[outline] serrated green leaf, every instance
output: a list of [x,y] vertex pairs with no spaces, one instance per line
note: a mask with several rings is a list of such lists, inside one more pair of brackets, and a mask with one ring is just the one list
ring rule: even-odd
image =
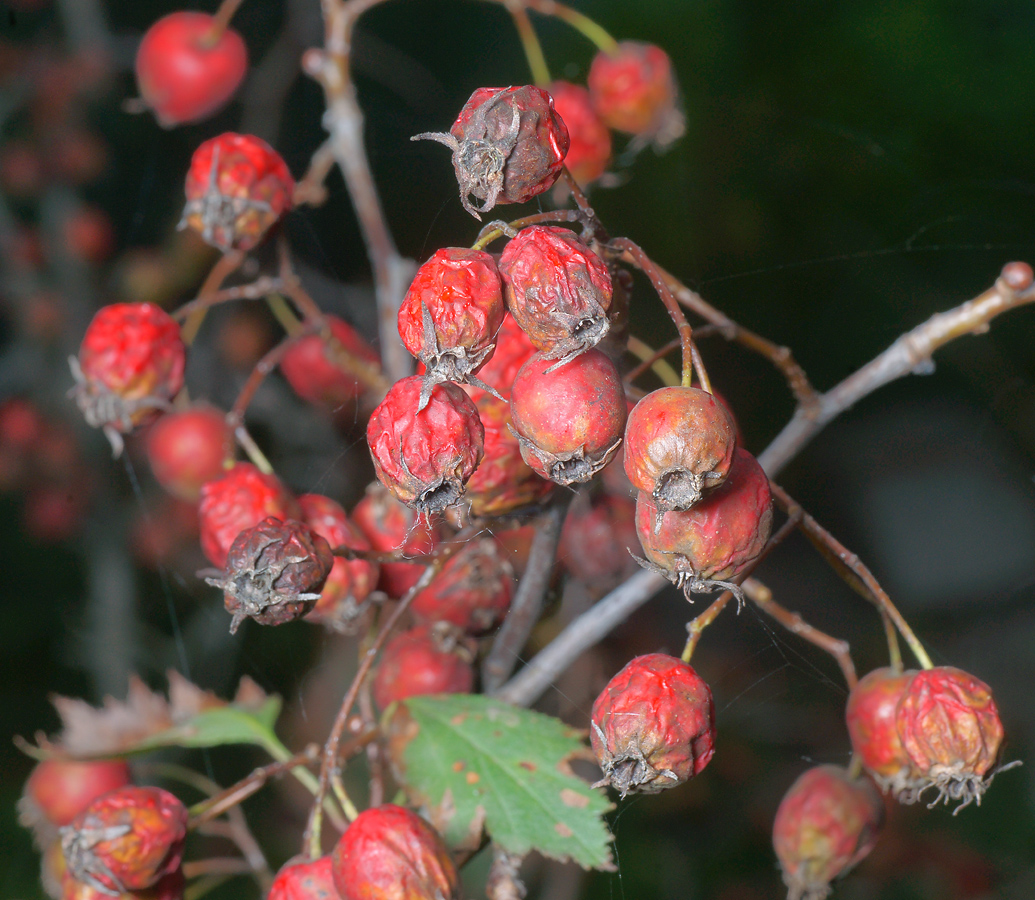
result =
[[438,695],[411,698],[389,709],[386,717],[389,751],[396,773],[412,800],[429,808],[432,819],[452,845],[469,845],[483,826],[494,842],[510,853],[524,855],[533,849],[559,860],[572,860],[585,868],[612,869],[610,834],[602,816],[612,807],[604,795],[571,772],[570,761],[587,753],[581,735],[554,718],[477,695]]

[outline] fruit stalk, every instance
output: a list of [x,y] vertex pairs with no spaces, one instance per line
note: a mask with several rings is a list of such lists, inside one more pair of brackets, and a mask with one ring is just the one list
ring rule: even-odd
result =
[[504,4],[513,20],[525,53],[534,82],[539,87],[547,88],[552,81],[547,63],[540,43],[526,9],[523,0],[504,0]]

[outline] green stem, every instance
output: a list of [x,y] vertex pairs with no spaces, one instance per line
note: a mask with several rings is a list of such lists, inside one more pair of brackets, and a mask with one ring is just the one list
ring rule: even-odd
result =
[[537,86],[545,88],[549,86],[552,80],[542,47],[528,14],[523,4],[518,0],[515,2],[507,2],[506,6],[512,17],[520,38],[534,82]]
[[613,54],[618,49],[618,43],[604,28],[584,14],[568,6],[548,0],[528,0],[528,7],[538,13],[555,17],[563,21],[576,30],[598,47],[602,51]]

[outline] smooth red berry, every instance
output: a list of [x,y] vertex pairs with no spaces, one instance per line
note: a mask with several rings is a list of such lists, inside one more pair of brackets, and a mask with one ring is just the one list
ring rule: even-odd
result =
[[231,545],[241,532],[257,524],[268,516],[284,519],[297,518],[302,514],[296,500],[275,475],[262,473],[252,463],[237,463],[221,477],[203,485],[198,509],[202,550],[213,565],[223,569]]
[[726,478],[732,464],[736,439],[736,426],[726,407],[712,394],[699,388],[672,386],[653,391],[638,402],[629,415],[625,433],[624,464],[626,473],[635,489],[651,495],[657,508],[662,511],[689,509],[700,500],[703,492],[719,486]]
[[714,706],[710,689],[690,665],[674,657],[658,653],[636,657],[614,676],[593,704],[591,720],[591,744],[604,774],[604,782],[616,788],[623,797],[630,792],[656,793],[684,782],[702,771],[713,756],[715,735]]
[[611,158],[612,142],[609,130],[594,108],[590,93],[586,88],[564,81],[555,81],[549,86],[556,110],[566,125],[570,140],[569,149],[564,162],[572,176],[579,185],[584,186],[598,179],[604,173]]
[[420,512],[439,512],[460,500],[465,485],[482,458],[484,443],[484,430],[474,403],[460,387],[450,383],[435,384],[423,409],[419,408],[424,380],[419,376],[411,376],[397,382],[372,414],[367,427],[367,439],[378,478],[397,498]]
[[471,655],[455,628],[421,625],[397,635],[388,642],[383,651],[374,676],[372,692],[375,703],[383,711],[392,703],[413,696],[447,693],[470,693],[474,684],[474,673],[470,663]]
[[[549,189],[559,177],[569,145],[569,136],[563,121],[554,109],[552,99],[546,91],[531,85],[503,88],[480,88],[473,93],[461,111],[449,134],[439,133],[424,133],[411,138],[436,140],[452,149],[452,159],[464,208],[478,219],[498,203],[522,203]],[[470,202],[470,195],[484,202],[478,210]]]
[[621,443],[626,417],[626,404],[621,379],[613,363],[601,351],[589,350],[561,365],[539,353],[524,364],[515,379],[511,394],[511,411],[513,427],[521,442],[522,455],[528,465],[541,476],[563,485],[588,481],[613,458]]
[[662,49],[654,45],[632,41],[623,41],[612,51],[600,51],[593,60],[587,79],[594,106],[603,121],[611,128],[633,134],[661,138],[665,143],[682,134],[682,117],[677,108],[677,88],[670,58]]
[[224,412],[205,405],[198,405],[188,409],[168,413],[157,420],[147,433],[147,455],[153,474],[161,486],[172,495],[183,500],[197,501],[203,484],[219,477],[224,472],[224,461],[232,457],[234,445],[232,432],[227,424]]
[[228,102],[244,79],[248,63],[247,48],[239,34],[228,27],[216,34],[214,17],[200,12],[179,11],[159,19],[145,33],[136,55],[136,76],[141,97],[153,111],[160,124],[166,128],[208,118]]
[[[501,396],[508,397],[513,383],[519,369],[536,353],[537,349],[510,313],[505,313],[502,323],[496,337],[495,351],[478,372],[478,379]],[[478,400],[485,392],[475,386],[464,384],[464,388],[473,399]]]
[[303,859],[289,862],[280,869],[269,890],[266,900],[339,900],[340,896],[334,883],[332,871],[332,858],[329,854],[314,860]]
[[321,334],[304,335],[290,346],[280,362],[280,370],[295,392],[307,402],[333,410],[351,406],[362,393],[366,383],[354,367],[359,365],[374,371],[380,366],[378,355],[358,332],[342,319],[328,314],[325,318],[330,334],[340,347],[331,346]]
[[400,806],[385,804],[364,811],[350,824],[334,849],[332,867],[334,883],[342,900],[456,900],[459,896],[459,878],[445,843],[435,830],[418,815]]
[[590,500],[577,498],[565,520],[561,538],[559,560],[571,575],[596,591],[606,591],[616,586],[621,579],[636,571],[636,563],[632,554],[639,549],[635,520],[635,503],[631,497],[604,493]]
[[507,307],[515,320],[547,358],[567,360],[597,344],[607,333],[610,327],[608,315],[612,297],[612,282],[606,264],[569,229],[556,226],[532,226],[521,231],[507,244],[500,258],[499,269],[504,281]]
[[781,801],[773,824],[773,845],[781,866],[789,900],[824,900],[829,894],[831,881],[847,872],[871,852],[884,822],[885,811],[883,800],[873,783],[866,777],[854,779],[843,768],[824,764],[808,770],[798,778]]
[[896,718],[898,705],[916,671],[897,672],[890,668],[878,668],[865,675],[850,692],[845,715],[853,752],[857,754],[862,764],[882,789],[891,791],[895,796],[908,796],[911,789],[914,775],[911,761],[898,734]]
[[254,136],[227,132],[202,143],[194,152],[185,182],[186,204],[180,226],[193,228],[208,243],[225,252],[234,249],[244,251],[251,249],[291,206],[294,182],[284,159],[264,141]]
[[131,775],[127,763],[121,759],[89,761],[50,759],[38,763],[26,783],[23,806],[26,816],[42,816],[54,826],[65,826],[87,808],[96,798],[130,783]]

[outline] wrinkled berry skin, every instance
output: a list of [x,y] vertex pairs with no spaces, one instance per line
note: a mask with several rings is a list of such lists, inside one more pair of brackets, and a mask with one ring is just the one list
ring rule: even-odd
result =
[[307,860],[290,861],[280,869],[270,888],[266,900],[339,900],[340,896],[334,884],[332,869],[332,858],[329,854],[313,861]]
[[896,726],[904,748],[925,787],[933,787],[939,792],[935,801],[962,800],[960,808],[980,799],[988,784],[986,778],[997,761],[1004,734],[999,714],[989,686],[976,677],[956,668],[943,666],[917,672],[910,681],[897,707]]
[[129,767],[125,761],[120,759],[89,761],[49,759],[37,764],[26,784],[22,806],[24,817],[36,819],[41,816],[54,826],[65,826],[87,808],[93,800],[111,791],[129,784],[131,779]]
[[[307,617],[309,621],[319,622],[334,630],[347,634],[354,633],[369,605],[366,601],[377,585],[379,574],[378,564],[364,559],[335,558],[319,599]],[[323,495],[307,494],[298,498],[304,521],[333,548],[343,546],[363,552],[372,550],[371,544],[348,518],[344,510],[338,503]]]
[[500,277],[494,260],[488,253],[464,248],[445,248],[437,251],[418,271],[401,305],[398,316],[399,334],[408,351],[426,366],[426,381],[428,385],[445,381],[462,382],[475,373],[492,355],[505,311]]
[[625,431],[624,460],[626,474],[636,489],[651,495],[657,508],[662,511],[689,509],[701,499],[702,492],[719,486],[728,476],[735,449],[736,425],[724,405],[710,393],[699,388],[674,386],[653,391],[638,402],[630,413]]
[[301,512],[294,497],[274,475],[261,473],[252,463],[236,463],[221,477],[202,486],[198,509],[201,547],[206,557],[218,568],[224,567],[229,549],[239,534],[269,516],[285,519],[300,518]]
[[155,478],[164,489],[173,496],[186,501],[197,501],[203,484],[219,477],[224,471],[223,462],[233,454],[233,435],[222,412],[211,407],[199,405],[186,410],[170,412],[160,418],[148,431],[146,447],[148,459]]
[[604,774],[604,781],[614,787],[623,797],[630,792],[655,793],[684,782],[701,772],[713,757],[715,736],[714,707],[710,689],[690,665],[674,657],[658,653],[634,658],[610,681],[593,705],[591,721],[591,745]]
[[[185,877],[181,867],[162,877],[152,886],[148,888],[120,893],[115,900],[183,900],[185,888]],[[78,881],[66,870],[61,877],[61,900],[111,900],[112,894],[87,883]]]
[[456,900],[459,896],[459,878],[445,844],[436,831],[418,815],[400,806],[386,804],[363,811],[348,827],[333,851],[333,879],[342,900]]
[[635,520],[635,503],[629,496],[602,494],[588,503],[580,502],[581,498],[577,498],[565,520],[561,538],[559,560],[573,577],[583,582],[594,591],[605,592],[616,586],[620,580],[636,571],[636,563],[632,555],[639,549]]
[[846,708],[846,722],[853,749],[866,769],[880,786],[898,796],[910,789],[913,774],[912,765],[897,730],[896,717],[898,704],[916,672],[912,670],[900,673],[890,668],[879,668],[866,674],[850,692]]
[[558,226],[534,226],[524,229],[507,244],[500,258],[499,269],[505,284],[505,296],[508,310],[533,343],[547,358],[566,360],[594,346],[606,335],[610,327],[608,312],[612,297],[611,277],[603,260],[581,242],[574,232]]
[[678,130],[674,137],[681,133],[681,122],[673,123],[672,118],[682,119],[676,107],[677,89],[670,58],[662,49],[654,45],[631,41],[620,42],[614,53],[600,51],[592,62],[587,81],[595,109],[603,121],[613,129],[637,135],[653,136],[668,130]]
[[621,443],[626,419],[626,403],[621,379],[613,363],[600,351],[590,350],[557,367],[556,362],[540,354],[533,357],[518,372],[511,393],[511,413],[514,430],[521,442],[522,455],[528,465],[541,476],[563,485],[588,481],[613,458]]
[[550,88],[556,110],[566,125],[570,140],[569,149],[564,163],[579,186],[585,186],[598,179],[604,173],[611,158],[612,144],[610,132],[595,110],[588,89],[565,81],[554,81]]
[[303,522],[269,517],[240,533],[229,548],[224,576],[206,578],[206,582],[223,590],[225,608],[232,614],[231,635],[245,618],[251,618],[263,625],[280,625],[308,614],[315,606],[335,560],[327,541]]
[[367,427],[367,439],[378,478],[397,498],[420,512],[439,512],[458,501],[463,495],[465,485],[482,458],[484,445],[484,430],[474,403],[460,387],[450,383],[434,385],[426,406],[418,411],[423,384],[421,376],[410,376],[397,382],[372,414]]
[[470,541],[444,564],[442,569],[425,589],[415,596],[410,608],[415,620],[425,623],[448,622],[473,635],[484,634],[500,623],[510,606],[513,590],[513,570],[503,557],[495,538],[486,537]]
[[[478,219],[498,203],[522,203],[549,189],[556,181],[561,171],[569,145],[569,136],[563,121],[554,109],[552,99],[546,91],[531,85],[503,88],[480,88],[471,95],[448,134],[428,133],[417,135],[413,139],[432,139],[444,144],[453,151],[452,159],[464,208]],[[471,195],[484,202],[478,210],[469,202]]]
[[193,154],[185,185],[187,201],[180,226],[193,228],[208,243],[224,252],[234,249],[246,252],[257,244],[265,233],[291,206],[294,182],[285,162],[267,143],[254,136],[227,132],[202,143]]
[[226,27],[216,39],[212,39],[214,17],[200,12],[179,11],[159,19],[145,33],[138,49],[135,64],[138,87],[142,98],[164,128],[209,118],[229,101],[243,80],[248,64],[246,45],[238,33]]
[[[478,379],[502,396],[509,398],[511,387],[518,371],[538,350],[535,346],[510,314],[505,312],[502,324],[497,334],[495,351],[478,372]],[[474,385],[464,385],[465,390],[476,402],[486,393]]]
[[689,510],[659,513],[651,497],[641,491],[637,498],[636,523],[640,542],[648,561],[675,583],[691,591],[708,590],[708,581],[723,582],[737,575],[756,559],[763,550],[771,532],[773,513],[768,478],[752,455],[737,447],[733,464],[726,481]]
[[152,887],[164,876],[176,871],[181,864],[188,817],[187,810],[175,796],[159,788],[127,786],[108,793],[94,801],[61,832],[64,855],[71,877],[88,885],[117,894],[127,890],[139,890]]
[[177,323],[162,309],[150,303],[119,303],[102,307],[95,315],[84,335],[77,358],[69,359],[77,383],[72,392],[89,425],[103,428],[118,452],[122,448],[118,433],[127,433],[154,416],[157,410],[165,409],[183,386],[186,352]]
[[830,882],[848,871],[872,851],[884,822],[884,803],[877,789],[868,778],[852,779],[843,768],[824,764],[808,770],[798,778],[781,801],[773,825],[773,845],[781,866],[789,900],[823,900],[830,894]]
[[391,703],[415,696],[444,693],[470,693],[474,684],[474,673],[469,661],[471,655],[454,630],[447,627],[420,625],[399,634],[390,640],[385,647],[374,676],[372,691],[374,701],[383,712]]
[[[333,410],[351,406],[364,390],[364,382],[344,367],[336,364],[337,350],[329,345],[321,334],[310,334],[299,338],[285,353],[280,363],[281,372],[292,388],[301,398],[311,404]],[[358,364],[374,369],[380,366],[378,355],[360,335],[345,321],[333,315],[326,315],[325,320],[331,335],[341,346],[342,350]]]

